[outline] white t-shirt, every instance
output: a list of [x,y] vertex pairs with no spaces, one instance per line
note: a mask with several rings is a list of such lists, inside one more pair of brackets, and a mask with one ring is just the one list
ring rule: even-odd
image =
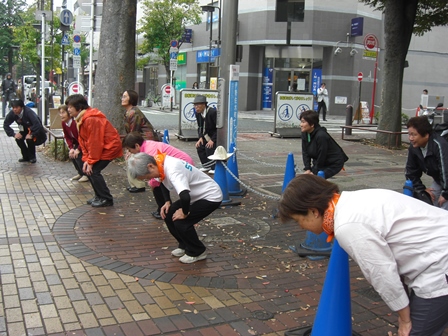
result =
[[432,298],[448,295],[448,218],[446,210],[432,206],[406,195],[389,190],[379,189],[370,189],[351,192],[347,191],[343,192],[336,206],[335,215],[335,236],[342,248],[357,262],[366,278],[380,295],[389,308],[396,311],[408,306],[409,302],[400,280],[400,275],[404,276],[404,281],[415,293],[419,298]]
[[214,202],[221,202],[223,198],[221,189],[217,183],[209,176],[187,162],[170,156],[166,156],[164,164],[165,179],[164,179],[163,183],[167,189],[171,191],[175,190],[177,194],[185,190],[189,190],[191,200],[190,204],[202,199]]

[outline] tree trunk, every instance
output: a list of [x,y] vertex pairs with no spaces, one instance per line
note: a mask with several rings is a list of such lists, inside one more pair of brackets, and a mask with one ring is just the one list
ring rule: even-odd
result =
[[[418,0],[394,0],[385,2],[384,30],[385,32],[385,56],[383,68],[384,79],[382,89],[381,116],[378,129],[396,132],[402,131],[401,119],[402,95],[402,89],[404,66],[409,45],[412,35]],[[387,146],[394,146],[396,141],[392,141],[389,145],[389,134],[377,133],[376,143]],[[398,146],[401,147],[401,138],[400,136]]]
[[135,49],[136,27],[136,14],[137,0],[103,0],[103,18],[101,26],[101,34],[98,55],[98,64],[95,81],[95,96],[94,105],[104,113],[121,134],[124,130],[123,111],[121,104],[121,96],[123,92],[129,89],[134,89],[135,85]]

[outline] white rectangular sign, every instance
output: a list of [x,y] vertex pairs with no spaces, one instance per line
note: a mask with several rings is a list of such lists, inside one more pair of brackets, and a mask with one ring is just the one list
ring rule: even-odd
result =
[[81,68],[81,56],[75,56],[74,54],[73,59],[73,68],[81,69],[79,68]]

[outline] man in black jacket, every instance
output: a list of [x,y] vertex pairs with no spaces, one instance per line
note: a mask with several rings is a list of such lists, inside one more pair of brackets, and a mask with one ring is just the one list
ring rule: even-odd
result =
[[11,100],[15,98],[16,90],[16,85],[13,79],[12,78],[10,73],[8,73],[5,78],[2,82],[2,112],[2,117],[5,118],[5,113],[7,105],[11,102]]
[[[34,111],[28,107],[24,106],[24,102],[20,99],[11,100],[12,109],[5,118],[3,127],[6,133],[10,137],[14,137],[18,146],[21,149],[22,157],[18,162],[27,162],[36,163],[36,151],[35,147],[45,142],[47,138],[46,133],[41,121]],[[12,122],[16,122],[19,128],[19,132],[15,133],[11,126]]]
[[196,117],[198,125],[198,135],[199,139],[196,144],[197,152],[203,167],[199,170],[213,174],[214,172],[215,166],[209,158],[207,157],[213,155],[216,148],[217,136],[217,110],[211,106],[207,106],[207,100],[205,96],[201,95],[197,95],[193,102],[196,114]]
[[[406,178],[412,181],[414,190],[426,190],[430,195],[434,205],[444,209],[448,211],[448,143],[445,139],[434,132],[427,116],[420,116],[409,119],[407,124],[409,139],[411,144],[408,150],[408,156],[406,166]],[[433,182],[430,188],[426,188],[421,179],[423,172],[432,177]]]

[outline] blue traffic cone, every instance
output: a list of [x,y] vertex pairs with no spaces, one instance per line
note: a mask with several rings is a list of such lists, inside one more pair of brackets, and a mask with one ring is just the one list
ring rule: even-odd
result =
[[413,182],[410,180],[406,180],[404,185],[403,188],[403,193],[406,195],[413,197]]
[[330,258],[326,276],[317,312],[312,329],[311,336],[352,336],[351,304],[349,268],[348,255],[339,245],[335,239],[333,250]]
[[283,185],[282,189],[282,193],[283,193],[289,183],[295,176],[295,169],[294,158],[293,153],[289,153],[287,159],[285,172]]
[[243,196],[247,193],[247,189],[241,189],[238,180],[239,176],[238,171],[237,156],[236,158],[235,144],[232,142],[230,145],[230,153],[234,154],[228,159],[227,163],[228,171],[229,169],[232,173],[237,179],[236,180],[227,170],[226,172],[227,182],[229,195],[234,196]]
[[216,183],[220,186],[223,196],[222,205],[238,205],[242,203],[240,202],[234,202],[230,199],[228,190],[226,174],[226,169],[225,169],[223,161],[216,160],[215,167],[214,179]]
[[163,139],[163,143],[169,144],[170,140],[169,139],[169,134],[167,129],[164,130]]

